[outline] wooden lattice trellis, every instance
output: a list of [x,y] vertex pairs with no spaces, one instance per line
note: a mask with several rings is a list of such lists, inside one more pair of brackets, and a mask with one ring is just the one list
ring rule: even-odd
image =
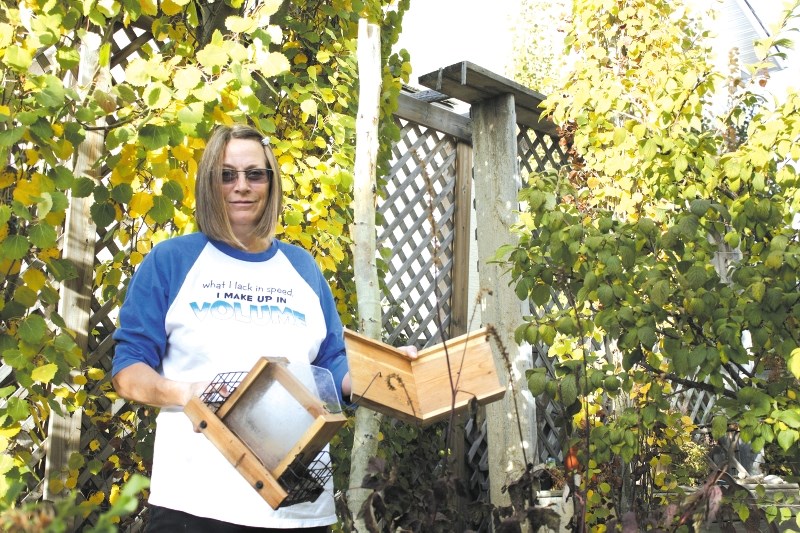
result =
[[384,330],[388,333],[388,342],[394,344],[402,336],[407,343],[426,346],[441,341],[440,329],[449,332],[452,289],[451,275],[454,267],[453,241],[454,237],[453,215],[455,207],[456,143],[453,138],[431,129],[398,119],[401,127],[400,139],[393,148],[394,161],[384,189],[384,197],[379,203],[378,212],[382,220],[377,242],[386,249],[388,272],[383,321]]

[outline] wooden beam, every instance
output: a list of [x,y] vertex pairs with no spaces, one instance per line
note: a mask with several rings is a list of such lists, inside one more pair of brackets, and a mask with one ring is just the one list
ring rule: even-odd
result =
[[460,141],[468,143],[472,142],[471,120],[468,118],[438,106],[418,100],[406,94],[400,93],[398,101],[398,108],[396,115],[403,119],[425,126],[455,137]]
[[554,136],[558,133],[555,126],[550,120],[541,120],[541,108],[539,107],[545,96],[518,83],[487,70],[470,62],[464,61],[437,70],[419,77],[419,83],[434,90],[445,93],[449,96],[474,105],[504,94],[512,94],[514,98],[516,119],[518,123]]
[[451,276],[452,290],[450,325],[449,336],[454,337],[468,332],[471,296],[469,292],[469,280],[470,266],[469,262],[471,237],[470,233],[471,221],[472,186],[472,165],[473,151],[471,146],[460,141],[456,148],[455,190],[453,224],[454,239],[453,244],[453,267]]

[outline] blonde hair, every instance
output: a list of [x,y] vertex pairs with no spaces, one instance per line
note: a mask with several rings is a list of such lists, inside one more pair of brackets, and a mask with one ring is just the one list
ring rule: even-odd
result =
[[263,146],[267,164],[272,170],[265,209],[260,220],[252,232],[253,237],[266,239],[269,244],[274,239],[278,217],[282,209],[282,190],[280,173],[275,155],[264,136],[254,128],[245,125],[217,126],[208,142],[198,166],[195,188],[196,210],[196,221],[200,231],[212,239],[224,242],[237,248],[246,249],[245,245],[234,235],[223,199],[222,186],[222,173],[224,154],[228,144],[232,139],[254,140]]

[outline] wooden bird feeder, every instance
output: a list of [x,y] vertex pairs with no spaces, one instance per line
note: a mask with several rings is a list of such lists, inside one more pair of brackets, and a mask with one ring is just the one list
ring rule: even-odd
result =
[[[323,449],[347,419],[340,411],[337,395],[329,371],[311,366],[303,366],[303,381],[290,371],[287,359],[260,358],[249,372],[234,372],[218,375],[199,397],[192,398],[184,409],[197,431],[202,432],[273,509],[316,499],[333,473],[329,456]],[[327,374],[327,384],[322,377]]]
[[[352,384],[353,401],[387,415],[406,421],[427,425],[448,417],[451,411],[462,412],[474,401],[482,405],[502,398],[506,389],[499,381],[486,329],[484,328],[419,351],[417,359],[411,359],[403,351],[349,330],[344,330]],[[455,402],[453,402],[453,389],[455,389]]]

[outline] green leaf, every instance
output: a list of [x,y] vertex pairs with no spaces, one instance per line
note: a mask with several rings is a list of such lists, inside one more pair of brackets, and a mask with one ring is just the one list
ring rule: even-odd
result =
[[53,248],[57,242],[57,233],[53,227],[45,223],[40,223],[31,227],[29,231],[29,238],[32,244],[41,249]]
[[691,202],[690,207],[690,211],[695,215],[699,217],[704,216],[707,212],[711,205],[711,200],[705,199],[696,199]]
[[800,409],[791,409],[789,410],[780,411],[774,415],[774,417],[784,422],[788,427],[796,429],[800,429]]
[[601,304],[605,307],[610,307],[614,304],[615,300],[614,293],[612,287],[608,285],[604,284],[599,286],[597,290],[598,298]]
[[10,147],[15,144],[21,139],[25,132],[25,128],[21,126],[18,126],[0,131],[0,148],[6,148]]
[[78,275],[76,267],[70,260],[55,258],[48,261],[47,264],[49,273],[58,281],[65,281],[76,278]]
[[133,192],[132,186],[127,183],[120,183],[114,187],[111,191],[110,195],[112,199],[119,203],[126,204],[130,202],[132,198]]
[[90,178],[85,177],[81,177],[74,181],[71,188],[72,196],[78,198],[86,198],[92,194],[96,184],[96,181]]
[[183,200],[184,195],[183,193],[183,189],[179,183],[173,180],[167,180],[162,187],[162,194],[175,202],[179,202]]
[[80,61],[80,56],[77,50],[73,48],[63,47],[59,47],[56,52],[56,59],[59,65],[65,70],[69,70],[79,65]]
[[0,246],[0,256],[12,260],[19,260],[26,256],[30,248],[30,243],[27,238],[21,235],[10,235],[4,240]]
[[207,68],[221,67],[227,64],[229,56],[226,50],[223,46],[223,40],[222,35],[218,30],[214,30],[211,42],[196,53],[196,58],[201,65]]
[[711,427],[712,431],[712,435],[714,439],[719,439],[723,437],[727,433],[728,423],[727,418],[722,415],[718,415],[713,417]]
[[650,291],[650,296],[653,302],[660,307],[663,307],[668,301],[670,294],[670,283],[666,280],[658,280],[652,287]]
[[36,100],[41,106],[51,108],[57,109],[64,105],[66,93],[63,83],[59,78],[48,74],[45,78],[45,88],[36,94]]
[[19,330],[19,337],[24,341],[30,344],[38,344],[43,340],[48,330],[46,323],[43,317],[37,314],[31,314],[20,323]]
[[172,100],[172,92],[165,84],[159,82],[148,85],[144,92],[143,97],[148,107],[155,109],[162,109],[168,106]]
[[165,196],[155,196],[153,199],[153,205],[148,212],[148,215],[153,218],[154,221],[160,224],[165,223],[173,218],[175,211],[173,202]]
[[4,226],[10,219],[12,214],[11,208],[7,205],[0,205],[0,226]]
[[528,388],[533,396],[538,396],[544,392],[547,379],[545,369],[530,369],[526,371],[527,376]]
[[567,374],[561,381],[559,385],[560,401],[564,406],[570,406],[577,401],[578,393],[576,378],[574,374]]
[[541,306],[545,306],[551,299],[551,293],[549,285],[540,285],[535,286],[531,293],[531,297],[535,304]]
[[13,421],[18,422],[27,419],[30,415],[30,410],[27,401],[18,397],[10,397],[6,406],[6,411]]
[[789,451],[792,447],[800,438],[800,433],[793,429],[791,429],[782,431],[777,434],[777,441],[780,447],[785,451]]
[[19,70],[27,73],[33,61],[32,53],[28,50],[15,45],[12,45],[7,48],[3,59],[6,64]]
[[47,364],[43,365],[36,368],[32,371],[31,376],[34,381],[40,382],[45,384],[50,383],[54,377],[58,369],[57,365],[52,363]]
[[144,148],[148,150],[156,150],[168,145],[170,139],[169,130],[168,128],[151,124],[146,124],[140,129],[138,134],[139,140]]
[[116,218],[116,211],[113,205],[108,202],[104,202],[100,203],[94,203],[90,208],[90,213],[94,222],[98,227],[105,228],[113,222]]
[[20,304],[27,308],[30,308],[37,304],[38,299],[37,296],[37,292],[26,286],[20,286],[15,289],[13,299]]
[[690,267],[686,274],[686,278],[690,288],[695,289],[699,288],[707,281],[708,277],[705,268],[701,266],[695,265]]

